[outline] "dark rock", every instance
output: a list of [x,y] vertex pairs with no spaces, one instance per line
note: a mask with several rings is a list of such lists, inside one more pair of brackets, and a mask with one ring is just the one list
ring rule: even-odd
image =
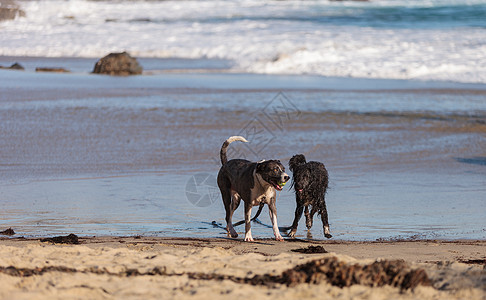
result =
[[251,277],[240,277],[231,275],[199,272],[177,273],[168,273],[165,267],[156,267],[143,273],[137,269],[129,269],[116,273],[112,273],[105,269],[95,268],[81,271],[71,268],[60,266],[50,266],[32,269],[0,266],[0,273],[6,274],[10,276],[25,277],[36,275],[42,275],[47,272],[54,272],[73,273],[77,272],[99,274],[117,275],[125,277],[140,276],[176,276],[187,275],[189,279],[218,281],[229,280],[241,284],[246,284],[273,287],[284,285],[291,287],[301,284],[317,284],[325,282],[342,288],[357,284],[373,287],[380,287],[386,285],[400,288],[401,291],[415,288],[419,285],[431,286],[431,282],[424,269],[411,269],[403,260],[393,260],[377,261],[369,265],[347,264],[334,257],[329,257],[312,261],[285,271],[280,275],[264,274]]
[[0,235],[14,235],[15,233],[13,229],[11,228],[9,228],[3,231],[0,231]]
[[136,59],[131,57],[128,53],[124,52],[122,53],[112,53],[102,58],[96,63],[94,68],[93,73],[100,74],[116,75],[121,76],[134,75],[141,74],[143,70]]
[[329,253],[321,246],[309,246],[305,248],[294,249],[290,250],[293,252],[297,252],[307,254],[324,253]]
[[23,66],[18,63],[15,63],[8,68],[10,69],[21,70],[25,70],[25,68]]
[[41,67],[37,67],[36,70],[36,72],[46,72],[63,73],[69,73],[70,71],[63,68],[53,68]]
[[78,236],[74,234],[70,234],[66,236],[60,236],[49,238],[40,239],[41,242],[47,242],[63,244],[79,244],[78,237]]
[[482,258],[484,259],[459,259],[458,261],[465,264],[471,264],[482,265],[486,267],[486,258]]
[[315,260],[284,271],[281,275],[264,274],[251,277],[240,277],[229,275],[197,273],[186,273],[190,279],[207,280],[230,280],[237,283],[241,283],[253,285],[261,285],[271,287],[277,287],[279,284],[291,287],[301,284],[317,284],[326,282],[334,286],[343,287],[348,287],[355,284],[376,287],[387,285],[400,288],[401,291],[415,288],[419,285],[427,286],[431,286],[431,282],[424,269],[412,269],[402,260],[391,260],[377,261],[369,265],[350,264],[340,261],[335,257],[329,257]]
[[25,12],[21,10],[15,2],[11,0],[0,0],[0,22],[6,20],[12,20],[16,18],[17,17],[25,17]]
[[310,262],[285,271],[282,275],[281,283],[292,286],[302,283],[310,283],[317,284],[324,281],[339,287],[348,287],[355,284],[377,287],[387,285],[398,287],[402,290],[413,289],[419,285],[430,286],[431,283],[424,269],[412,269],[402,260],[391,260],[377,261],[369,265],[347,264],[334,257],[315,260]]
[[18,63],[15,63],[9,67],[6,67],[0,66],[0,69],[4,69],[19,70],[24,70],[24,67]]

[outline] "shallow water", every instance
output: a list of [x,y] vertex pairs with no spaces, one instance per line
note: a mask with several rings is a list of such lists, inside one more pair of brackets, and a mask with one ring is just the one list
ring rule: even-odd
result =
[[[224,211],[215,180],[215,172],[195,171],[182,174],[168,172],[108,177],[55,180],[2,184],[1,227],[13,227],[18,235],[27,236],[59,235],[73,233],[84,236],[129,235],[183,237],[226,237],[225,231],[212,222],[224,227]],[[431,238],[446,239],[484,239],[486,235],[484,224],[484,214],[486,207],[483,197],[486,191],[484,187],[484,174],[469,176],[470,182],[449,186],[440,181],[462,180],[461,175],[411,174],[379,172],[350,176],[331,168],[331,188],[327,196],[327,202],[332,233],[335,239],[356,240],[369,240],[394,238],[415,239]],[[295,205],[293,194],[287,188],[278,195],[279,226],[290,226]],[[273,236],[266,206],[259,219],[263,224],[253,223],[253,237],[264,238]],[[324,239],[320,220],[316,217],[314,225],[309,235],[302,218],[298,232],[298,238]],[[190,185],[191,180],[207,177],[208,182],[202,182],[194,191]],[[235,221],[243,219],[243,211],[241,206],[235,214]],[[242,237],[245,229],[240,225],[237,230]]]
[[[358,81],[317,77],[297,78],[275,76],[203,74],[165,74],[124,78],[79,74],[41,74],[0,70],[0,133],[3,137],[0,146],[0,228],[11,227],[21,236],[40,236],[73,233],[84,235],[135,235],[219,237],[227,234],[213,223],[224,225],[224,212],[215,180],[219,165],[218,153],[222,142],[231,135],[242,134],[251,141],[248,145],[235,143],[230,146],[229,156],[255,160],[278,158],[286,165],[292,154],[304,153],[308,159],[325,162],[330,174],[330,187],[327,198],[331,231],[336,239],[371,240],[382,238],[409,238],[486,239],[486,152],[486,107],[484,85],[462,85],[448,90],[449,83],[388,82],[388,89],[378,90],[379,82],[373,82],[368,89]],[[278,195],[279,226],[290,226],[295,206],[293,195],[287,188]],[[253,235],[258,238],[273,236],[266,207],[260,219],[264,225],[254,224]],[[321,222],[316,218],[309,237],[323,239]],[[297,236],[308,237],[302,219]],[[240,207],[235,214],[235,222],[244,216]],[[332,84],[334,89],[318,89]],[[239,90],[233,87],[244,81]]]

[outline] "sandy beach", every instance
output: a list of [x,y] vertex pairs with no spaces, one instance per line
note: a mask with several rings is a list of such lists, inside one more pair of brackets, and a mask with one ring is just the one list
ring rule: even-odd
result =
[[[281,242],[264,239],[251,243],[224,238],[194,239],[131,237],[94,237],[79,239],[79,245],[66,245],[41,242],[37,239],[0,239],[0,299],[9,299],[124,299],[227,299],[231,297],[254,297],[258,299],[273,299],[277,297],[311,299],[318,297],[328,299],[486,299],[485,241],[453,241],[340,242],[292,240]],[[411,290],[387,285],[374,287],[364,284],[355,284],[342,288],[325,279],[316,283],[301,283],[289,284],[271,282],[290,269],[310,262],[335,259],[343,266],[357,265],[365,266],[377,261],[405,260],[407,270],[424,270],[430,282],[430,286],[420,284]],[[306,248],[319,247],[329,253],[305,254],[291,251]],[[338,273],[343,271],[332,267],[330,272]],[[260,282],[254,278],[263,278]]]

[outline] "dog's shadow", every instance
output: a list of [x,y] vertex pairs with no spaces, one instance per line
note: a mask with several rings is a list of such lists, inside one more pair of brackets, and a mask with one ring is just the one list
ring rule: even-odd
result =
[[[226,233],[226,226],[225,228],[222,224],[215,221],[210,222],[212,223],[202,222],[204,223],[212,225],[215,228],[223,229]],[[242,239],[232,238],[228,236],[229,237],[221,237],[221,239],[234,241],[239,242],[246,242]],[[253,241],[252,243],[264,245],[274,245],[272,244],[260,241]],[[253,220],[256,222],[270,228],[272,228],[272,227],[265,224],[264,224],[258,220],[257,221]],[[241,222],[236,222],[240,225],[244,223],[244,221],[239,221]]]
[[[221,239],[226,240],[232,241],[240,243],[249,243],[243,239],[234,238],[227,236],[229,237],[221,237]],[[255,240],[251,242],[252,244],[265,245],[273,245],[273,243],[270,243],[264,242],[265,238],[263,241],[259,239],[255,239]],[[269,238],[268,240],[270,240]]]
[[[308,243],[317,240],[314,240],[312,234],[310,230],[307,230],[307,234],[305,239],[294,238],[286,238],[285,241],[290,242],[299,242]],[[203,223],[211,225],[215,228],[223,229],[226,233],[226,228],[222,224],[215,221],[210,222],[212,223],[207,222],[203,222]],[[279,232],[284,233],[288,237],[288,231],[292,228],[289,226],[285,227],[279,227]],[[262,222],[257,218],[251,220],[259,224],[268,228],[272,228],[273,227]],[[232,238],[228,236],[229,237],[221,237],[221,239],[228,240],[230,240],[240,242],[246,242],[242,239],[240,239]],[[272,244],[259,241],[254,241],[253,243],[265,245],[272,245]],[[244,224],[244,221],[240,221],[236,223],[232,226],[236,226]]]
[[[207,222],[203,222],[203,223],[211,225],[215,228],[224,229],[222,230],[226,231],[226,226],[225,228],[222,224],[215,221],[210,222],[212,223]],[[270,228],[274,228],[270,225],[266,224],[262,222],[257,218],[253,218],[250,220],[265,227]],[[288,231],[292,228],[289,226],[285,227],[279,227],[279,231],[282,233],[285,233],[287,236]],[[234,227],[244,224],[245,221],[243,220],[233,224]],[[230,237],[226,238],[229,239],[233,240],[233,238],[228,238]],[[310,233],[311,232],[308,232],[308,238]],[[312,238],[312,235],[309,236]]]
[[[274,228],[270,225],[266,224],[262,222],[257,218],[254,218],[250,220],[265,227],[270,228]],[[285,227],[279,227],[279,231],[283,233],[286,233],[292,228],[289,226]],[[233,224],[234,227],[244,224],[246,222],[243,220]]]

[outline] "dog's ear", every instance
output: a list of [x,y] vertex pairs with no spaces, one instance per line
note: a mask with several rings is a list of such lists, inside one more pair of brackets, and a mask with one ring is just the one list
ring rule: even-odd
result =
[[297,166],[307,163],[304,155],[302,154],[295,154],[289,161],[289,168],[293,173]]
[[306,189],[308,188],[310,184],[312,179],[312,175],[309,169],[307,168],[303,168],[305,169],[301,169],[301,171],[294,175],[293,179],[295,184],[295,189],[299,190],[302,189]]
[[265,170],[265,165],[261,163],[257,163],[256,168],[256,172],[261,172]]

